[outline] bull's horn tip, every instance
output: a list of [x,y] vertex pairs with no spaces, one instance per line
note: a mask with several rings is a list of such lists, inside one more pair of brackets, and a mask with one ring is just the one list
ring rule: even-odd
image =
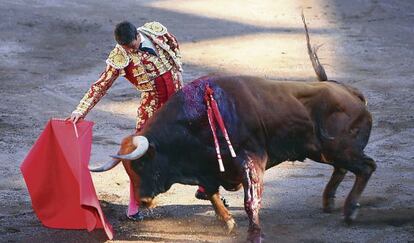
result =
[[94,172],[100,172],[99,168],[97,167],[91,168],[93,167],[88,166],[89,171]]

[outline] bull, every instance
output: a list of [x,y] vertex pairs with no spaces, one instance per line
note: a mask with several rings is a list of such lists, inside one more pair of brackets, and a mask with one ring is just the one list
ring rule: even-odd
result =
[[[302,15],[305,28],[308,52],[319,82],[297,82],[289,81],[277,82],[249,76],[207,76],[191,82],[173,96],[150,120],[141,132],[124,138],[118,153],[112,160],[98,168],[91,170],[99,172],[109,170],[122,161],[124,166],[134,185],[136,200],[151,204],[155,196],[166,191],[175,183],[191,185],[200,185],[204,187],[218,217],[226,223],[228,232],[233,230],[235,222],[228,210],[220,199],[219,192],[220,185],[229,192],[244,188],[244,207],[249,219],[248,238],[253,241],[261,241],[261,232],[259,222],[259,213],[263,189],[263,178],[265,170],[273,167],[285,161],[302,161],[307,158],[317,162],[333,166],[333,173],[323,192],[323,211],[331,212],[334,207],[335,192],[349,170],[356,176],[354,184],[346,199],[343,209],[344,218],[347,223],[351,223],[355,218],[358,211],[360,197],[371,175],[376,169],[375,161],[364,153],[364,149],[368,142],[372,125],[372,118],[367,108],[364,96],[355,88],[335,81],[329,80],[316,54],[316,50],[311,47],[306,23]],[[217,131],[217,140],[213,139],[212,131],[210,126],[205,97],[206,87],[212,90],[228,134]],[[217,152],[214,141],[219,141],[223,169],[217,163]],[[234,157],[226,144],[227,134],[235,153]]]

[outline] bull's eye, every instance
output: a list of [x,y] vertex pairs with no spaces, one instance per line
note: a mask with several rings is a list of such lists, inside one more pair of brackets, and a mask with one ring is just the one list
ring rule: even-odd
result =
[[134,169],[138,171],[143,171],[145,166],[149,164],[147,163],[151,163],[152,160],[153,162],[154,154],[155,153],[147,153],[140,158],[136,160],[132,161]]

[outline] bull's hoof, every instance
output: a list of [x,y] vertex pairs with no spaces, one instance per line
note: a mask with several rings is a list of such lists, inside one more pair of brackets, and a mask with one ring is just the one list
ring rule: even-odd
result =
[[226,221],[226,228],[227,228],[226,232],[227,234],[231,234],[234,230],[237,225],[234,219],[232,218],[230,218],[230,219]]
[[352,205],[351,205],[347,208],[345,210],[344,216],[344,220],[346,224],[351,225],[355,220],[357,216],[359,211],[360,205],[361,204],[357,203]]
[[329,198],[325,200],[324,199],[323,206],[323,212],[326,213],[332,213],[334,209],[335,205],[335,199],[333,198]]

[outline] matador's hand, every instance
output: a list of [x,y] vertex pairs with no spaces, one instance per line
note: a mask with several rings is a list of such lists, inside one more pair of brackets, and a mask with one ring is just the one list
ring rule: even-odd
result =
[[66,118],[67,121],[72,121],[70,122],[76,123],[80,120],[78,119],[82,119],[81,115],[79,113],[73,112],[70,117]]

